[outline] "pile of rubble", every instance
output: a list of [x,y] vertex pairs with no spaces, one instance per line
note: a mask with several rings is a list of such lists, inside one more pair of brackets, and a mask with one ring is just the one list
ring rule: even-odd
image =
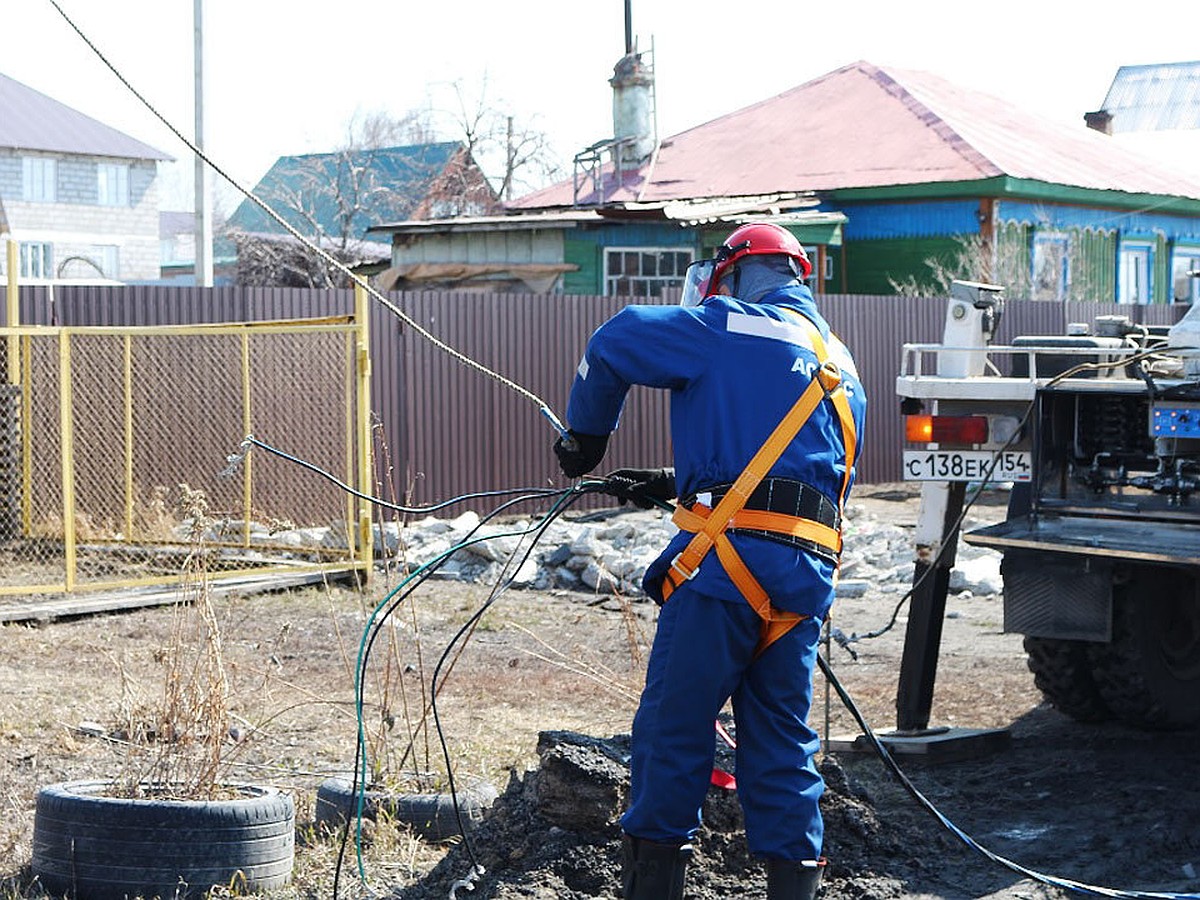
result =
[[[482,524],[474,511],[449,519],[428,517],[406,523],[388,522],[375,526],[375,555],[380,564],[416,568],[431,565],[433,577],[485,584],[509,582],[514,586],[539,590],[562,589],[637,599],[643,596],[640,583],[643,572],[677,531],[666,511],[618,507],[597,511],[564,515],[540,530],[532,519]],[[870,590],[885,594],[906,592],[911,585],[913,573],[913,530],[909,521],[883,520],[860,504],[851,503],[847,509],[839,596],[860,596]],[[960,545],[950,588],[955,592],[969,591],[976,596],[1001,593],[998,552]],[[303,556],[306,550],[345,546],[346,527],[337,525],[327,528],[251,529],[251,542]],[[242,523],[223,523],[241,532]],[[536,543],[529,533],[539,531]]]
[[[666,512],[618,509],[552,522],[531,550],[529,539],[516,536],[532,527],[529,521],[479,527],[479,518],[470,512],[450,521],[428,518],[403,526],[386,526],[378,550],[389,558],[412,567],[428,564],[469,538],[471,542],[454,552],[438,570],[437,577],[490,584],[509,577],[514,585],[540,590],[556,588],[636,598],[642,596],[640,581],[645,569],[677,531]],[[851,503],[847,511],[839,596],[859,596],[869,591],[902,594],[913,584],[913,527],[882,520],[859,504]],[[950,588],[957,593],[968,591],[977,596],[1001,593],[998,552],[964,545],[959,548]]]

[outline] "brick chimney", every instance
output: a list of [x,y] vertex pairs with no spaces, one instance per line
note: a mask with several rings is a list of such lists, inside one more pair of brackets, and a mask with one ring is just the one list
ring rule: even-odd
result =
[[1087,127],[1110,136],[1113,134],[1112,124],[1113,116],[1109,111],[1102,109],[1095,111],[1085,113],[1084,117]]

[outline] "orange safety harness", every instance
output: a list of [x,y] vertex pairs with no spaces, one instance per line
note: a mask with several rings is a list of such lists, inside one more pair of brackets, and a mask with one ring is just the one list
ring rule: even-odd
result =
[[[857,446],[855,424],[839,367],[829,358],[825,342],[816,326],[806,318],[799,317],[806,328],[819,364],[811,382],[713,509],[697,502],[689,509],[679,504],[672,519],[680,529],[694,534],[692,539],[672,561],[661,588],[664,603],[683,582],[693,578],[708,551],[715,548],[719,561],[735,586],[762,620],[757,655],[809,616],[775,608],[726,535],[727,528],[753,529],[802,538],[838,556],[842,546],[841,523]],[[845,472],[838,498],[838,529],[810,519],[775,512],[744,509],[748,499],[824,399],[831,401],[839,420],[845,454]]]

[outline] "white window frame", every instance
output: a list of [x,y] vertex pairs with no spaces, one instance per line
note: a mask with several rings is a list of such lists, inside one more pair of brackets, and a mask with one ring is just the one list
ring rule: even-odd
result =
[[[1195,304],[1200,300],[1200,276],[1194,276],[1188,277],[1187,272],[1192,271],[1200,271],[1200,246],[1188,245],[1177,246],[1173,247],[1172,258],[1171,283],[1172,287],[1171,302]],[[1186,299],[1180,299],[1179,282],[1181,278],[1186,280]]]
[[22,199],[29,202],[47,202],[52,203],[57,201],[57,161],[54,157],[26,156],[22,158]]
[[1118,303],[1145,305],[1153,302],[1154,294],[1154,244],[1149,241],[1130,240],[1121,242],[1119,249],[1118,274]]
[[[604,291],[606,296],[661,297],[663,289],[682,288],[687,264],[695,260],[694,251],[689,247],[637,246],[610,246],[604,248]],[[673,260],[673,267],[679,271],[666,275],[658,274],[658,259],[653,267],[655,274],[641,274],[647,255],[676,254],[686,259]],[[613,254],[639,253],[639,272],[633,275],[624,272],[614,273],[612,265]],[[618,290],[623,282],[646,287],[644,291]]]
[[53,278],[53,244],[49,242],[31,241],[20,243],[18,255],[19,259],[18,266],[19,277],[29,279],[42,279],[49,280]]
[[[1034,234],[1030,255],[1030,287],[1031,299],[1045,301],[1062,302],[1068,300],[1070,283],[1070,252],[1071,244],[1069,235],[1057,232],[1039,232]],[[1048,259],[1045,251],[1049,248],[1055,248],[1055,254]]]
[[128,164],[112,163],[98,163],[97,168],[97,202],[99,206],[121,207],[130,205],[129,168]]

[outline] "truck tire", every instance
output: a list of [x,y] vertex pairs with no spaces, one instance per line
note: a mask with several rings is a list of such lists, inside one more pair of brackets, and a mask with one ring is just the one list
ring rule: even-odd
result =
[[1114,586],[1112,636],[1111,643],[1091,645],[1093,674],[1101,696],[1119,719],[1134,727],[1155,730],[1180,730],[1200,723],[1200,578],[1194,571],[1166,568],[1136,568],[1127,582]]
[[1087,723],[1102,722],[1113,718],[1112,712],[1100,694],[1092,674],[1092,663],[1089,651],[1090,642],[1025,636],[1024,641],[1028,667],[1034,675],[1035,683],[1051,706],[1074,720]]

